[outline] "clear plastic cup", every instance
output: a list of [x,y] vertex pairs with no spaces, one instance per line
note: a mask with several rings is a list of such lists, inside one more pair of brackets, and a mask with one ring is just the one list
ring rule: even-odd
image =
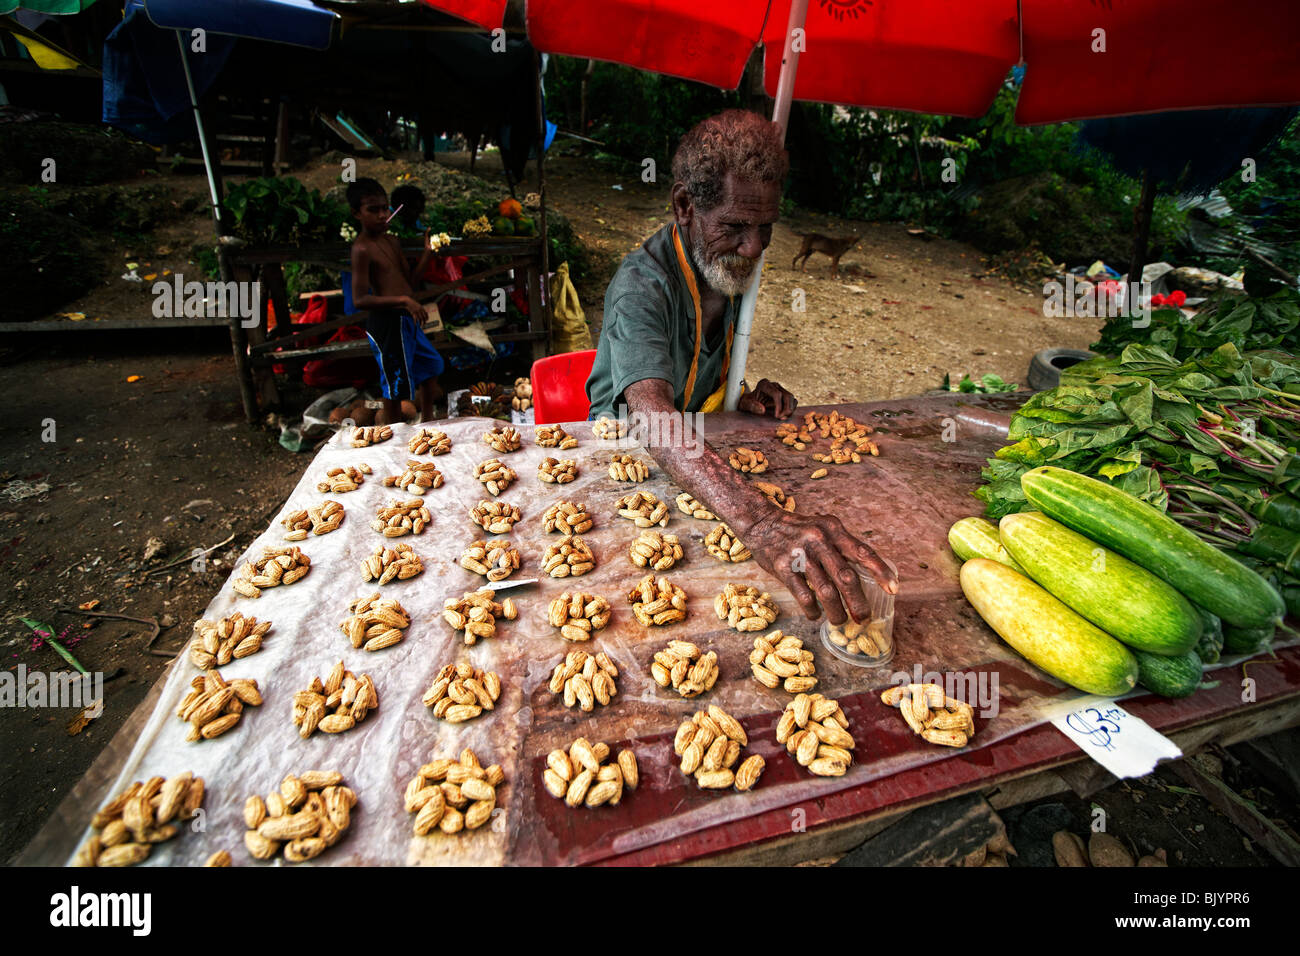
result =
[[[870,615],[859,623],[850,618],[842,625],[833,625],[824,619],[821,625],[821,638],[824,645],[834,656],[851,664],[862,667],[876,667],[888,663],[894,655],[893,629],[895,596],[883,590],[869,573],[861,573],[860,582],[871,609]],[[886,561],[891,570],[895,570],[892,564]]]

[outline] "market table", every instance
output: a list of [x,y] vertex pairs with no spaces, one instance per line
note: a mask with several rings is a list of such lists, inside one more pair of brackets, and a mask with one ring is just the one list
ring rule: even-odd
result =
[[[886,817],[957,794],[1032,780],[1040,791],[1062,783],[1047,772],[1086,758],[1044,719],[1044,707],[1081,696],[1025,662],[994,635],[962,597],[945,533],[953,520],[982,510],[973,492],[983,460],[1002,444],[1011,398],[944,394],[834,408],[876,428],[880,457],[830,468],[830,477],[813,481],[810,455],[826,441],[799,452],[780,444],[771,421],[738,414],[707,415],[703,434],[723,453],[741,445],[763,451],[772,465],[761,477],[796,497],[799,512],[835,513],[899,568],[894,660],[882,668],[858,668],[823,650],[815,623],[803,620],[791,595],[753,562],[723,564],[706,553],[702,539],[713,526],[673,510],[666,530],[681,538],[686,558],[665,574],[689,595],[686,621],[646,630],[633,619],[626,592],[645,573],[627,558],[637,528],[615,514],[615,500],[637,488],[670,503],[677,492],[657,466],[644,484],[615,483],[605,470],[614,453],[639,451],[594,438],[589,423],[565,425],[580,443],[569,452],[535,446],[527,429],[522,450],[499,456],[479,440],[494,420],[472,418],[433,423],[453,440],[450,453],[432,459],[447,481],[425,495],[434,523],[421,535],[385,540],[368,526],[377,508],[398,496],[379,479],[402,471],[408,458],[406,425],[388,442],[356,450],[336,435],[310,464],[280,513],[320,502],[316,484],[328,467],[366,462],[374,472],[358,490],[337,496],[347,514],[339,530],[299,543],[313,561],[309,575],[252,600],[235,594],[228,581],[204,614],[211,620],[238,611],[275,622],[260,652],[220,669],[223,677],[256,677],[266,701],[221,738],[190,744],[173,712],[197,671],[183,652],[24,853],[21,863],[63,864],[87,836],[93,809],[132,780],[190,770],[206,779],[205,829],[156,846],[148,864],[194,865],[223,847],[244,864],[242,809],[246,796],[270,793],[287,773],[338,769],[360,797],[350,833],[318,860],[331,865],[456,863],[515,864],[675,863],[730,852],[730,861],[781,860],[844,848]],[[499,498],[524,514],[509,537],[524,555],[518,576],[535,577],[545,545],[541,513],[558,499],[585,501],[596,523],[585,537],[596,557],[591,574],[508,590],[520,607],[518,620],[499,622],[496,636],[467,648],[440,616],[443,602],[483,583],[457,563],[462,548],[485,535],[465,514],[484,494],[471,472],[477,462],[496,455],[519,473]],[[760,686],[749,672],[752,636],[726,629],[712,611],[713,598],[729,581],[770,590],[782,613],[773,626],[801,637],[816,654],[818,691],[841,701],[856,742],[854,765],[843,778],[818,778],[804,771],[774,739],[775,720],[792,695]],[[1238,666],[1213,671],[1220,684],[1178,702],[1137,695],[1124,706],[1188,747],[1212,738],[1249,737],[1300,722],[1300,649],[1284,647],[1274,663],[1251,665],[1256,700],[1243,705]],[[495,818],[472,834],[413,836],[401,793],[421,764],[468,747],[505,770]],[[752,792],[704,792],[680,773],[671,746],[678,723],[714,702],[739,719],[768,768]],[[977,735],[959,752],[924,743],[878,697],[902,675],[961,674],[997,701],[977,704]],[[642,783],[616,807],[570,809],[541,786],[547,752],[580,736],[636,751]],[[379,693],[379,709],[351,731],[301,740],[290,720],[291,699],[341,658],[356,674],[371,673]],[[504,689],[496,709],[464,724],[444,724],[420,703],[423,694],[442,665],[461,659],[500,675]],[[590,714],[568,709],[546,688],[551,670],[573,646],[607,653],[619,668],[617,697]],[[722,676],[711,692],[689,701],[655,685],[648,672],[652,654],[677,637],[718,653]],[[377,591],[401,601],[413,620],[401,644],[373,653],[353,649],[340,629],[351,598]],[[550,598],[573,588],[607,597],[615,609],[610,625],[585,646],[564,642],[546,619]],[[377,543],[410,542],[426,563],[423,575],[377,589],[362,582],[359,565]],[[546,456],[577,458],[580,477],[567,485],[543,484],[535,473]],[[241,561],[283,543],[279,515]]]

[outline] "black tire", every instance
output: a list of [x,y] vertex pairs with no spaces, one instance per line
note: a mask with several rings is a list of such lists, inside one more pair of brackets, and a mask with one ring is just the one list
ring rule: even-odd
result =
[[1048,348],[1037,353],[1031,358],[1026,381],[1030,388],[1036,391],[1054,388],[1060,383],[1060,375],[1062,370],[1083,361],[1095,357],[1095,353],[1085,350],[1062,348]]

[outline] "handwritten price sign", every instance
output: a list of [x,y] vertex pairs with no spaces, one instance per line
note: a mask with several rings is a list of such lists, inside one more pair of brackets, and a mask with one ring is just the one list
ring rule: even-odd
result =
[[1090,707],[1070,713],[1066,718],[1067,725],[1078,735],[1087,740],[1090,746],[1108,751],[1115,751],[1116,741],[1123,731],[1123,721],[1131,716],[1125,711],[1117,706],[1105,707]]
[[1183,753],[1173,742],[1111,700],[1090,703],[1066,714],[1052,717],[1052,723],[1072,740],[1087,754],[1119,778],[1142,776],[1151,772],[1159,759],[1179,759]]

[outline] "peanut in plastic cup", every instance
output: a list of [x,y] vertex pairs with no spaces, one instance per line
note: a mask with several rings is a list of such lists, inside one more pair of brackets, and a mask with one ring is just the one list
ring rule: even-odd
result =
[[[875,667],[884,665],[892,659],[894,652],[893,630],[895,596],[883,590],[869,573],[861,573],[860,582],[871,611],[862,621],[847,620],[843,625],[834,625],[824,619],[820,631],[823,645],[837,658],[859,667]],[[894,571],[892,563],[885,561],[889,568]]]

